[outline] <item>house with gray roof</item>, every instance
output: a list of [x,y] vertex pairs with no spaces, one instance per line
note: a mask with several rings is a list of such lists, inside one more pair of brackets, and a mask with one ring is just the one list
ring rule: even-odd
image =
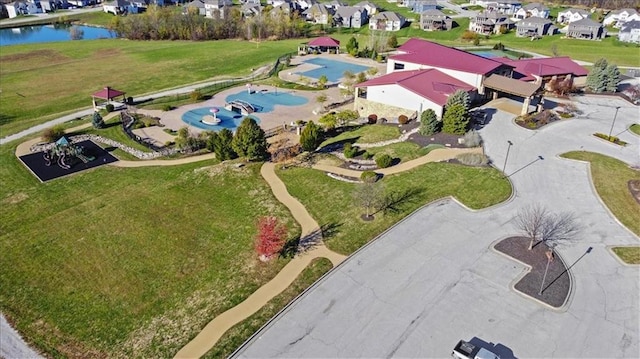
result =
[[305,16],[307,21],[316,24],[321,24],[325,25],[329,24],[329,19],[332,14],[328,8],[323,4],[316,3],[312,5],[301,14]]
[[620,9],[612,11],[607,15],[603,21],[603,25],[606,26],[612,25],[617,28],[621,28],[627,21],[640,21],[640,14],[634,9],[628,8]]
[[629,21],[624,24],[622,28],[618,33],[618,37],[619,41],[640,44],[640,21]]
[[486,7],[487,11],[496,11],[502,14],[509,15],[515,15],[522,7],[522,2],[517,0],[499,0],[488,3]]
[[530,3],[524,6],[516,11],[514,18],[517,19],[523,19],[531,17],[548,18],[550,13],[550,9],[544,5],[540,3]]
[[547,35],[553,35],[558,29],[554,26],[553,26],[552,22],[548,19],[537,17],[530,17],[520,21],[516,23],[516,36],[521,37],[539,37]]
[[577,21],[588,18],[589,16],[589,12],[582,9],[571,8],[566,10],[558,12],[557,21],[564,24],[568,24]]
[[405,24],[406,20],[403,16],[397,13],[389,11],[384,11],[370,18],[369,23],[369,30],[399,31]]
[[603,39],[606,35],[606,31],[601,23],[599,23],[587,18],[580,20],[570,23],[567,30],[566,37],[570,38],[592,40],[599,40]]
[[445,14],[438,10],[427,10],[422,13],[420,19],[420,26],[422,30],[429,31],[433,31],[450,30],[453,26],[453,22],[451,18]]
[[469,30],[484,35],[497,34],[510,29],[513,27],[513,22],[509,19],[507,15],[494,11],[485,11],[478,14],[473,18],[471,20],[469,26]]
[[373,3],[369,1],[362,1],[356,4],[353,6],[363,8],[367,11],[368,16],[372,16],[376,14],[378,10],[377,6]]
[[344,6],[337,9],[335,13],[333,18],[336,25],[337,26],[349,28],[359,28],[365,24],[368,20],[368,15],[366,9],[361,7],[349,6]]

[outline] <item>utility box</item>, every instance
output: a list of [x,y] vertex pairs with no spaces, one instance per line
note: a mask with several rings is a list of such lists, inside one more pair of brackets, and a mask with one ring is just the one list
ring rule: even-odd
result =
[[465,341],[461,339],[454,348],[452,353],[452,357],[458,359],[500,359],[500,357],[494,353],[486,349]]

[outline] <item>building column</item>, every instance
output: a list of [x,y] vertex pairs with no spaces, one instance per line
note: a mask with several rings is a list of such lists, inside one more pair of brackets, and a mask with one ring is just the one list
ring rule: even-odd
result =
[[494,100],[498,99],[498,91],[496,91],[494,90],[492,94],[492,100]]
[[531,96],[524,98],[523,105],[521,113],[521,115],[526,115],[528,112],[528,108],[530,104],[531,100]]

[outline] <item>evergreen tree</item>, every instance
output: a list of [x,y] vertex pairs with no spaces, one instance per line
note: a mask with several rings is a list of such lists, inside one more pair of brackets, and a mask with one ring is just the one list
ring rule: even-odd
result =
[[267,157],[267,144],[264,130],[258,126],[255,120],[250,117],[246,117],[238,127],[232,141],[232,148],[239,156],[244,157],[249,160],[257,159],[259,160]]
[[613,64],[609,64],[604,71],[605,85],[604,84],[605,91],[610,92],[616,92],[618,85],[620,81],[620,72],[617,66]]
[[598,93],[606,91],[607,80],[606,77],[606,70],[608,66],[606,59],[602,58],[595,62],[592,68],[587,76],[586,86],[594,92]]
[[233,134],[229,129],[225,128],[216,134],[215,140],[213,142],[213,151],[218,159],[222,161],[233,159],[238,157],[232,146]]
[[399,46],[398,45],[397,37],[395,34],[391,34],[387,41],[387,46],[389,49],[393,49]]
[[355,37],[352,36],[348,41],[346,45],[346,48],[347,52],[353,56],[353,55],[357,54],[359,46],[359,45]]
[[104,122],[102,117],[99,112],[95,111],[92,118],[92,124],[94,128],[99,129],[104,127]]
[[421,117],[421,122],[419,132],[422,135],[426,136],[434,134],[440,131],[441,122],[438,121],[436,113],[432,109],[428,109],[422,112]]
[[303,150],[308,151],[314,151],[320,144],[322,140],[320,128],[311,120],[305,127],[302,132],[300,138],[300,144]]
[[462,104],[455,104],[447,108],[443,117],[443,126],[442,131],[446,133],[453,134],[461,135],[465,134],[469,123],[468,113]]
[[469,110],[470,102],[470,97],[468,93],[466,91],[462,90],[458,90],[451,94],[448,98],[445,107],[447,108],[453,105],[458,104],[462,105],[466,112],[467,111]]

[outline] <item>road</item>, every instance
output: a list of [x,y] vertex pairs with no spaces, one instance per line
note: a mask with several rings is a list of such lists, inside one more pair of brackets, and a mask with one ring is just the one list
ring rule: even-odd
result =
[[[504,357],[537,357],[636,358],[640,356],[639,337],[639,312],[640,275],[638,267],[622,265],[607,248],[612,245],[639,245],[639,238],[620,225],[599,200],[591,184],[588,164],[560,158],[559,154],[572,150],[588,150],[606,154],[640,167],[639,139],[625,130],[637,120],[638,109],[616,98],[578,98],[584,116],[550,125],[538,131],[530,131],[512,124],[512,115],[496,112],[487,126],[480,131],[486,142],[486,151],[496,164],[504,164],[508,140],[513,142],[506,168],[515,190],[513,197],[505,203],[480,211],[470,211],[451,199],[445,199],[424,207],[354,255],[320,281],[259,332],[233,356],[243,358],[287,357],[310,358],[448,357],[459,339],[481,341]],[[503,238],[519,234],[511,221],[519,208],[535,201],[556,212],[571,211],[583,228],[578,242],[560,248],[558,252],[568,265],[572,265],[573,291],[565,308],[557,311],[514,292],[510,287],[527,268],[490,249],[492,244]],[[631,145],[622,148],[594,138],[591,133],[608,131],[615,110],[614,106],[621,106],[613,132]],[[594,250],[585,256],[588,247]]]

